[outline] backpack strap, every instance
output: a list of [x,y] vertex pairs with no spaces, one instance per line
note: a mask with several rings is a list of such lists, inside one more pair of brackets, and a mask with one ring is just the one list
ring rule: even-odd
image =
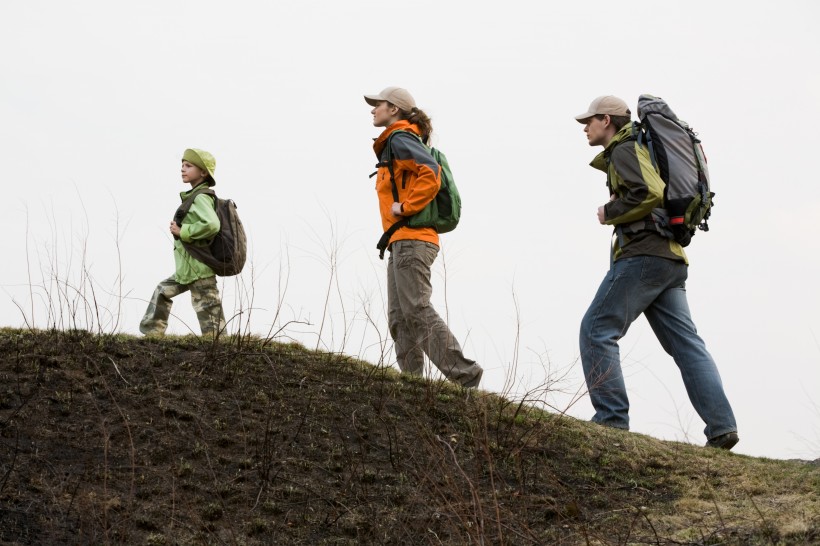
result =
[[[698,174],[698,188],[701,199],[701,206],[705,208],[705,204],[709,202],[713,196],[709,188],[709,183],[706,174],[705,157],[702,156],[703,152],[700,143],[701,142],[696,133],[690,128],[688,131],[693,144],[695,159],[697,164]],[[711,207],[703,215],[701,223],[697,228],[703,231],[709,231],[708,220],[711,214]]]
[[[659,173],[660,169],[656,159],[654,143],[651,134],[641,122],[635,121],[632,125],[632,134],[636,139],[639,145],[647,147],[649,156],[653,169]],[[663,206],[655,209],[649,214],[656,231],[665,237],[674,239],[674,236],[668,228],[669,224],[669,215]],[[667,198],[668,186],[664,183],[663,199],[665,204]]]
[[[620,249],[623,249],[627,242],[627,236],[636,233],[635,229],[642,229],[632,227],[638,223],[651,224],[651,228],[662,236],[674,239],[674,236],[668,228],[668,214],[664,208],[655,208],[643,219],[628,225],[620,224],[614,226],[614,231],[617,237]],[[628,142],[637,141],[639,146],[644,146],[644,139],[649,149],[649,154],[654,168],[657,170],[657,166],[654,158],[654,151],[652,147],[651,137],[643,130],[638,122],[633,122],[631,135],[617,144],[616,147]],[[611,153],[604,156],[607,167],[607,186],[611,192],[613,191],[611,181],[610,168],[611,158],[610,160]],[[664,188],[664,201],[666,197],[666,188]]]
[[[375,166],[380,167],[387,167],[390,176],[391,186],[394,202],[399,202],[398,188],[395,180],[395,176],[393,166],[393,160],[392,139],[399,133],[407,133],[414,134],[407,131],[399,130],[393,132],[389,135],[385,146],[386,150],[386,159],[380,162]],[[410,219],[406,218],[402,218],[390,226],[382,235],[377,244],[377,248],[379,251],[379,258],[383,260],[385,251],[393,234],[399,229],[407,225]]]
[[201,190],[195,191],[188,196],[177,209],[174,216],[174,220],[177,225],[181,227],[183,219],[188,213],[196,197],[203,194],[213,196],[214,208],[216,211],[217,204],[215,191],[208,187]]
[[658,170],[658,166],[656,162],[654,147],[654,143],[650,134],[646,131],[641,123],[635,120],[632,125],[632,135],[637,141],[640,146],[646,145],[648,149],[651,162],[654,169]]
[[399,130],[393,132],[389,135],[385,146],[387,154],[386,160],[378,164],[377,166],[386,166],[389,172],[391,181],[391,185],[394,202],[398,202],[399,198],[397,185],[395,179],[395,175],[393,167],[393,160],[392,139],[399,133],[407,133],[409,131]]

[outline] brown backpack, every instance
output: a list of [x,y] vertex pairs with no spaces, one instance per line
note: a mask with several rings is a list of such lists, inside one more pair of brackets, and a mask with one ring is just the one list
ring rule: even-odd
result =
[[185,199],[176,212],[174,219],[179,227],[197,196],[203,194],[213,196],[215,210],[220,222],[220,230],[207,245],[198,245],[190,243],[182,242],[185,249],[191,256],[209,266],[218,276],[231,276],[239,274],[242,270],[246,261],[247,247],[246,236],[243,225],[238,215],[236,205],[233,200],[218,198],[212,189],[205,189],[193,193]]

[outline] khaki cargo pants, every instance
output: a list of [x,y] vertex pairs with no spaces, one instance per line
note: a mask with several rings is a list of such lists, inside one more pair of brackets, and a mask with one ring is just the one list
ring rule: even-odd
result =
[[392,243],[388,263],[388,315],[389,329],[394,342],[398,365],[402,372],[422,376],[424,364],[423,355],[427,355],[431,362],[450,380],[466,387],[477,387],[484,370],[475,362],[465,357],[459,344],[449,329],[430,303],[432,288],[430,280],[432,265],[438,253],[438,247],[431,243],[413,240],[403,240]]
[[140,323],[140,332],[147,335],[162,335],[166,331],[171,310],[173,303],[172,298],[190,290],[193,307],[198,317],[202,335],[212,335],[225,329],[225,321],[220,296],[217,285],[216,277],[201,279],[188,284],[177,283],[173,275],[158,284],[148,306],[145,314]]

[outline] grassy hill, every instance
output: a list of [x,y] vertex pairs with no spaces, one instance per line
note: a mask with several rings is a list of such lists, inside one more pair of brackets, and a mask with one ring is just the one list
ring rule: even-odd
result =
[[760,459],[608,429],[478,391],[467,391],[451,384],[404,377],[393,371],[337,355],[313,352],[293,344],[278,344],[252,339],[230,339],[214,343],[193,337],[153,339],[94,335],[83,332],[35,332],[0,330],[0,544],[334,544],[563,545],[678,544],[820,544],[820,466],[801,462]]

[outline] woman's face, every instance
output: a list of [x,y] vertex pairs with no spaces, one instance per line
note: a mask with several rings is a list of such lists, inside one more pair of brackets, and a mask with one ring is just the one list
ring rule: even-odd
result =
[[395,106],[386,101],[381,101],[373,108],[371,112],[373,116],[373,125],[377,127],[387,127],[398,121],[398,107]]

